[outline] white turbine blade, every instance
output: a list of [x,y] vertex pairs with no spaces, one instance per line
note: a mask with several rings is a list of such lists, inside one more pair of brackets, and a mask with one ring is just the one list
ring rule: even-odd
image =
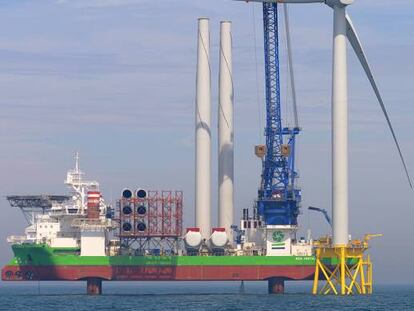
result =
[[392,135],[404,168],[407,178],[411,188],[413,188],[410,176],[398,141],[396,135],[389,117],[384,103],[381,96],[375,80],[368,62],[361,43],[349,15],[347,15],[347,35],[348,39],[356,54],[361,64],[364,69],[371,84],[378,100],[387,122]]

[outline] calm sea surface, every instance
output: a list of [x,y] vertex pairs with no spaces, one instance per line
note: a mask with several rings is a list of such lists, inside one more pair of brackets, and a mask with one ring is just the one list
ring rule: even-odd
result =
[[245,282],[244,293],[240,289],[240,283],[207,283],[179,282],[169,283],[164,282],[156,283],[152,282],[144,283],[104,283],[104,295],[97,297],[90,297],[85,295],[85,283],[65,283],[45,282],[38,284],[37,282],[16,284],[16,283],[2,283],[0,285],[0,310],[77,310],[162,310],[302,310],[390,310],[394,311],[405,310],[414,310],[414,286],[377,286],[375,295],[362,297],[315,297],[309,294],[310,283],[301,284],[287,283],[287,294],[280,296],[266,295],[266,283],[252,282]]

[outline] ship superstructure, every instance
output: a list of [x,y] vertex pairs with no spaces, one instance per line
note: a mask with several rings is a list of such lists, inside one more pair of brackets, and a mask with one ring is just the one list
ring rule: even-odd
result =
[[[105,216],[112,210],[104,201],[99,190],[99,183],[95,181],[91,181],[83,180],[83,173],[79,167],[79,156],[76,154],[75,168],[67,172],[65,183],[69,190],[68,195],[37,195],[23,196],[15,195],[6,197],[12,206],[20,208],[28,221],[29,225],[25,230],[25,235],[21,236],[12,236],[8,237],[8,241],[12,244],[41,244],[49,246],[53,248],[68,248],[82,250],[84,254],[88,248],[81,243],[86,243],[88,232],[88,226],[94,225],[95,229],[100,226],[106,230],[101,230],[102,238],[92,241],[91,246],[97,242],[102,246],[99,251],[95,247],[95,252],[91,253],[98,255],[105,255],[106,239],[112,227],[111,220]],[[93,200],[96,206],[97,218],[93,221],[88,221],[88,207]],[[97,240],[101,240],[100,244]]]

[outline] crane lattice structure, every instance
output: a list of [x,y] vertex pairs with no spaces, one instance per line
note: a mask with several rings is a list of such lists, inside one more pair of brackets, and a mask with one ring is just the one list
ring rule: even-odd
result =
[[259,215],[263,217],[267,225],[297,225],[297,219],[301,198],[300,190],[296,186],[295,181],[298,175],[295,170],[295,144],[296,136],[300,131],[297,122],[293,128],[283,127],[281,114],[280,83],[279,41],[278,20],[278,7],[277,3],[263,3],[264,44],[265,50],[265,70],[266,92],[266,123],[265,134],[266,140],[265,153],[263,161],[261,184],[258,194],[257,206]]

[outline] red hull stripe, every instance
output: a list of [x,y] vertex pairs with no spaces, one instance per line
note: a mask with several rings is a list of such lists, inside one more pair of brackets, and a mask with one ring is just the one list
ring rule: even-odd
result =
[[122,281],[209,281],[265,280],[276,277],[294,280],[307,280],[312,279],[315,270],[315,266],[204,266],[96,266],[5,266],[2,270],[2,281],[9,281],[32,280],[54,280],[71,281],[82,280],[88,278],[100,278],[105,280]]

